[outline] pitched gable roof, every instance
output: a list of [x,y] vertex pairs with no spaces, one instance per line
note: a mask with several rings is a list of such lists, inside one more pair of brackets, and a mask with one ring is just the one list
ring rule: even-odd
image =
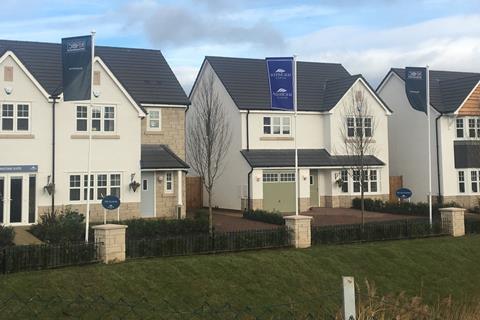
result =
[[[252,110],[270,110],[271,106],[266,64],[264,59],[231,58],[206,56],[206,60],[212,67],[239,109]],[[346,69],[340,64],[331,63],[297,62],[297,79],[298,111],[328,111],[334,107],[339,100],[359,77],[350,75]]]
[[[455,112],[480,80],[480,73],[464,72],[444,71],[430,70],[430,101],[432,106],[441,113],[450,113]],[[391,71],[398,75],[403,80],[405,80],[405,69],[399,68],[392,68]],[[379,87],[383,84],[383,80]]]
[[[156,50],[121,48],[113,47],[95,46],[95,55],[100,57],[127,91],[138,104],[146,103],[184,105],[188,105],[190,102],[174,74],[160,51]],[[62,74],[61,44],[22,41],[0,40],[0,56],[11,50],[20,60],[46,91],[50,94],[61,92]]]

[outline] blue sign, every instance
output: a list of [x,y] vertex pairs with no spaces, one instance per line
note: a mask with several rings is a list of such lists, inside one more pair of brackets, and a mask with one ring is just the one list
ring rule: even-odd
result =
[[427,68],[421,67],[405,67],[405,86],[407,97],[412,107],[416,110],[427,113]]
[[413,194],[413,193],[410,189],[406,188],[401,188],[396,191],[396,196],[401,199],[406,199],[410,198]]
[[0,173],[14,173],[33,172],[38,172],[38,166],[36,165],[0,165]]
[[107,196],[102,199],[102,205],[105,209],[109,210],[113,210],[118,208],[119,207],[121,203],[119,198],[115,196],[111,195]]
[[293,69],[294,59],[290,56],[285,58],[266,58],[267,69],[268,75],[272,109],[294,110],[294,73]]
[[62,54],[63,76],[63,97],[64,101],[68,101],[91,100],[92,60],[92,36],[79,36],[81,37],[63,38],[62,41]]

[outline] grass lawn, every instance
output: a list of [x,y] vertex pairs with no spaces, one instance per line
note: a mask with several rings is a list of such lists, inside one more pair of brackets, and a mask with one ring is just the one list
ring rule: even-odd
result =
[[315,306],[316,301],[330,301],[340,305],[341,275],[352,275],[361,285],[366,278],[373,282],[381,293],[398,293],[404,291],[409,295],[422,295],[427,302],[436,302],[438,298],[451,295],[459,301],[480,295],[480,236],[468,236],[460,238],[436,238],[352,245],[318,246],[302,250],[286,249],[212,255],[136,260],[116,265],[94,265],[0,276],[0,299],[4,300],[13,293],[26,298],[36,294],[42,297],[58,296],[72,298],[78,295],[87,296],[104,296],[111,300],[122,298],[134,301],[144,297],[158,305],[168,299],[168,305],[182,310],[190,310],[206,302],[218,306],[229,303],[235,306],[259,306],[305,301],[306,308]]

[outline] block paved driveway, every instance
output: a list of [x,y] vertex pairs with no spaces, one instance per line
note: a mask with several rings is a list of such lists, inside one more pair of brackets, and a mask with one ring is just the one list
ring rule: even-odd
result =
[[[308,215],[313,217],[312,225],[318,226],[347,224],[356,224],[361,223],[361,210],[342,208],[312,208],[314,209],[302,213],[302,215]],[[253,230],[276,228],[280,226],[246,219],[243,219],[242,214],[236,211],[214,210],[214,222],[215,230],[221,232],[230,231]],[[395,214],[372,212],[367,211],[365,214],[365,222],[375,222],[411,219],[418,219],[423,217]]]

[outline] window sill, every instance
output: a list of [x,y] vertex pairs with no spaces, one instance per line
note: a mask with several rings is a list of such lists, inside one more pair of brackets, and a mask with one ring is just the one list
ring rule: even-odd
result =
[[[100,134],[102,135],[97,134],[96,135],[92,135],[92,139],[120,139],[120,135],[112,134]],[[71,137],[71,139],[89,139],[89,135],[87,134],[72,134]]]
[[36,137],[32,134],[18,133],[0,133],[0,139],[33,139]]
[[[357,142],[359,138],[347,138],[346,137],[345,142],[349,143],[353,143]],[[376,141],[374,139],[370,138],[364,138],[365,142],[368,143],[376,143]]]
[[260,140],[263,141],[293,141],[294,139],[293,137],[289,136],[263,136],[265,137],[260,137]]
[[160,130],[156,131],[157,130],[145,130],[144,133],[146,135],[164,135],[164,131]]

